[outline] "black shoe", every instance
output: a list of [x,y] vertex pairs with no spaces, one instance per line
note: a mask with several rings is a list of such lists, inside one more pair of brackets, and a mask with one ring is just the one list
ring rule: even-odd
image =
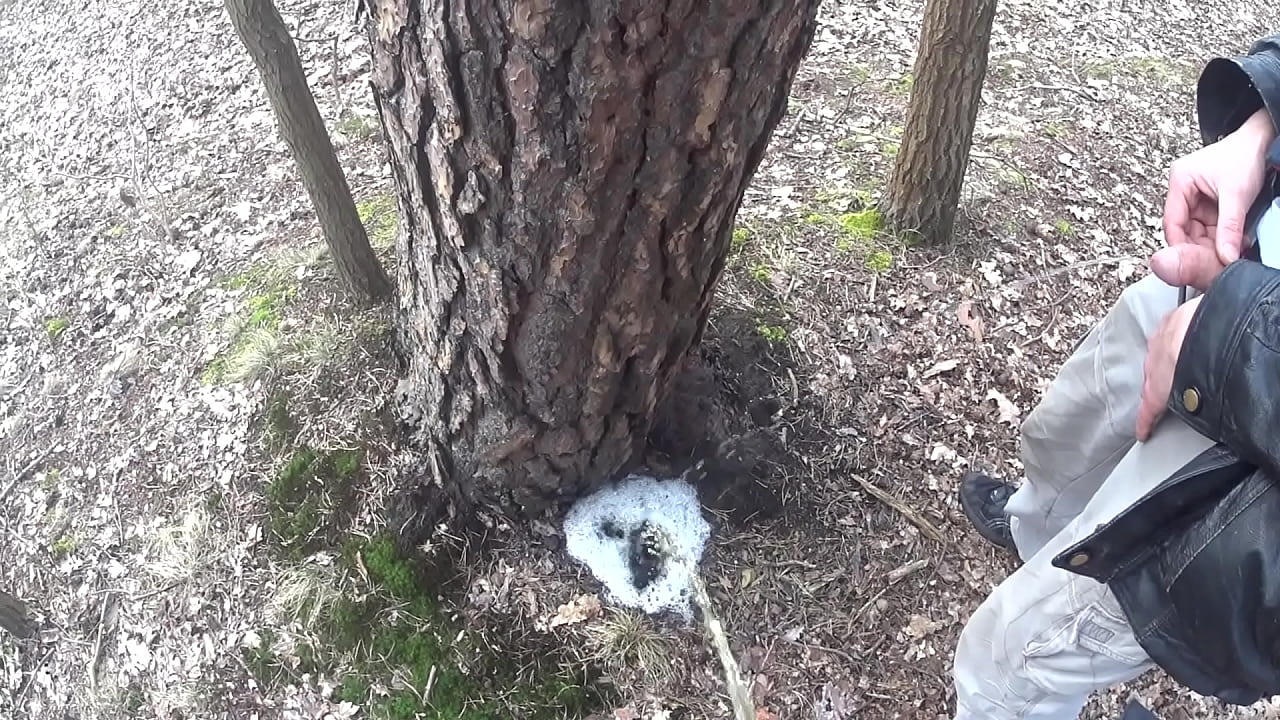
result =
[[959,499],[962,510],[980,535],[994,544],[1011,552],[1016,552],[1009,521],[1005,511],[1006,504],[1016,488],[1010,484],[978,472],[970,472],[962,479],[959,492]]

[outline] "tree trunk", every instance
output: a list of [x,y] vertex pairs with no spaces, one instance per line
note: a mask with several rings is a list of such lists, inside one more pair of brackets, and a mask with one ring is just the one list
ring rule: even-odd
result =
[[886,224],[900,231],[913,231],[927,242],[943,242],[951,237],[970,152],[971,143],[987,67],[990,40],[997,0],[927,0],[914,69],[914,82],[902,140],[885,196],[883,212]]
[[25,604],[13,595],[0,590],[0,628],[20,639],[25,639],[34,635],[35,628],[28,618]]
[[818,0],[469,0],[376,0],[370,8],[374,95],[384,124],[402,211],[399,329],[407,363],[403,402],[435,478],[465,500],[501,511],[533,513],[552,501],[587,491],[625,467],[650,428],[654,411],[689,349],[699,341],[726,257],[737,209],[787,103],[791,82],[812,38]]
[[363,300],[374,302],[389,299],[392,289],[391,282],[371,247],[355,206],[348,184],[310,90],[293,40],[271,0],[225,0],[226,9],[236,31],[256,66],[277,119],[280,132],[294,158],[341,279],[348,289]]

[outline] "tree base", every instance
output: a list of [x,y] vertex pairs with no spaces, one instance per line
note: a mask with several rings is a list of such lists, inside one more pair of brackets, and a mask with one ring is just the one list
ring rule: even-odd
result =
[[672,390],[658,410],[643,463],[649,473],[662,476],[678,476],[702,460],[703,468],[689,477],[704,505],[736,525],[749,519],[776,516],[783,508],[782,496],[770,481],[772,469],[768,460],[783,454],[777,436],[765,426],[772,416],[769,399],[751,401],[738,397],[726,386],[716,370],[717,360],[695,356],[688,359]]

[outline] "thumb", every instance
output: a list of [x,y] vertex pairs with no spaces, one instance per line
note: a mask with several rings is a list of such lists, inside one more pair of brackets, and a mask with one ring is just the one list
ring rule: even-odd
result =
[[1219,259],[1224,266],[1229,264],[1240,258],[1243,246],[1245,221],[1249,200],[1245,188],[1231,188],[1224,191],[1219,197],[1218,220],[1216,227],[1216,251]]
[[1182,244],[1163,248],[1152,255],[1150,261],[1151,270],[1166,284],[1177,287],[1190,286],[1202,291],[1208,288],[1224,266],[1218,254],[1214,249],[1194,244]]

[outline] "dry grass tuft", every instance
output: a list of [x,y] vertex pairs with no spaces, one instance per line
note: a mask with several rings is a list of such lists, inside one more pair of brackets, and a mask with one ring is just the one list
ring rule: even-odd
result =
[[342,598],[338,570],[334,564],[308,563],[284,568],[268,601],[267,614],[272,621],[284,625],[297,624],[304,633],[312,632],[318,620],[328,616],[330,611]]
[[586,641],[586,659],[616,674],[638,673],[656,690],[668,685],[683,671],[675,651],[681,646],[678,638],[660,627],[642,613],[627,608],[609,608],[603,619],[583,627],[581,631]]

